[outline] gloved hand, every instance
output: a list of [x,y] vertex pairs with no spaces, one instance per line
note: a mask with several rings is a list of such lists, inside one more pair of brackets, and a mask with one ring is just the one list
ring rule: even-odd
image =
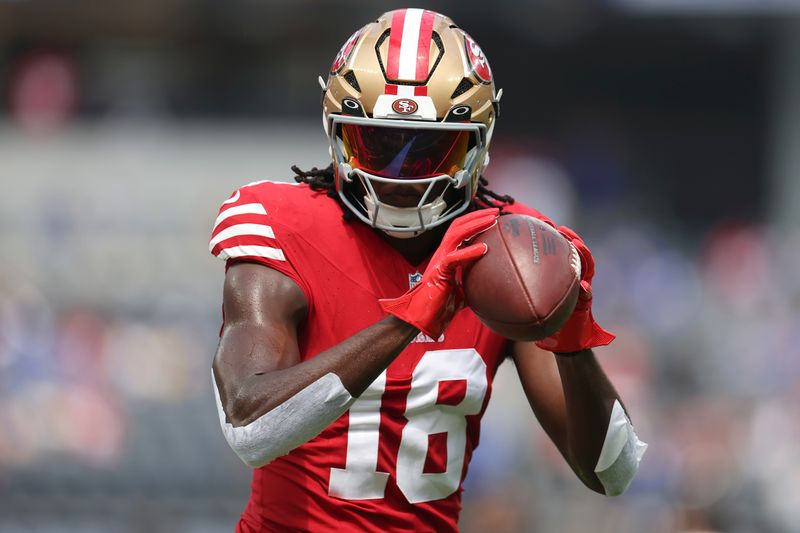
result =
[[571,316],[562,328],[553,335],[535,343],[541,348],[556,353],[571,353],[594,347],[607,345],[614,340],[615,335],[601,328],[594,320],[591,309],[592,297],[592,291],[591,282],[595,271],[593,256],[586,245],[575,232],[564,226],[557,228],[560,233],[570,241],[579,253],[581,260],[581,285],[577,304]]
[[463,243],[496,224],[499,209],[484,209],[467,214],[454,220],[444,236],[440,245],[433,255],[419,283],[399,298],[378,300],[382,309],[419,329],[431,338],[438,339],[456,312],[462,307],[463,301],[462,291],[456,280],[457,267],[465,265],[475,261],[484,255],[488,249],[485,243],[474,244],[461,248]]

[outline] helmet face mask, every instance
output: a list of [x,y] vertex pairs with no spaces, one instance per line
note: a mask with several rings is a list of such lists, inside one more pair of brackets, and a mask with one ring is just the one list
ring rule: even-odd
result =
[[[342,201],[361,220],[396,237],[409,238],[458,216],[466,210],[475,192],[469,176],[476,172],[480,155],[485,153],[486,134],[484,125],[473,123],[432,123],[385,119],[373,119],[340,115],[330,115],[327,130],[337,176],[337,190]],[[381,184],[401,186],[425,186],[416,206],[398,206],[385,201],[380,193]],[[359,148],[354,148],[349,131],[359,132],[364,141]],[[382,139],[387,139],[385,152],[380,151]],[[367,146],[371,143],[374,149],[364,156]],[[446,197],[455,197],[458,201],[447,203]],[[421,156],[413,159],[414,151]],[[415,145],[425,145],[415,150]],[[374,152],[376,157],[369,157]]]
[[[476,43],[445,16],[423,9],[405,9],[387,13],[354,33],[337,54],[323,92],[323,119],[333,161],[336,190],[343,203],[363,222],[397,237],[411,237],[448,221],[467,210],[477,190],[478,179],[488,160],[488,148],[497,111],[497,100],[488,63]],[[399,199],[395,191],[404,190]]]

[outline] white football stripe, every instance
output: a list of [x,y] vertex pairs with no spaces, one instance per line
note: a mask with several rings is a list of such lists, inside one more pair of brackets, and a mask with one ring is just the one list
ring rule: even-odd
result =
[[415,87],[413,86],[401,85],[397,87],[397,96],[410,97],[414,97],[415,95],[414,91]]
[[229,208],[220,213],[215,221],[214,228],[216,228],[219,224],[221,222],[234,215],[247,214],[257,214],[266,215],[266,211],[262,204],[258,203],[250,203]]
[[231,258],[250,256],[255,257],[262,257],[281,261],[285,261],[286,259],[281,249],[264,246],[236,246],[221,250],[217,257],[224,260]]
[[424,9],[411,8],[406,10],[399,57],[398,70],[398,78],[402,80],[416,80],[416,73],[417,59],[421,21]]
[[212,238],[209,244],[209,250],[212,250],[216,245],[225,240],[233,237],[246,236],[261,236],[273,239],[275,238],[274,233],[271,227],[263,224],[237,224],[229,227],[219,232],[216,236]]

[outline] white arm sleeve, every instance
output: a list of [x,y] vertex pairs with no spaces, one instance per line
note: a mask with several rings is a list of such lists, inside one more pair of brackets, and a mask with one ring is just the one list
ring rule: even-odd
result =
[[249,466],[256,468],[264,465],[312,439],[325,429],[353,404],[355,400],[344,387],[339,377],[333,373],[328,373],[309,385],[281,404],[247,425],[235,427],[226,420],[214,374],[212,369],[212,385],[214,390],[221,428],[230,447]]
[[615,399],[605,440],[595,469],[595,473],[605,489],[606,495],[615,496],[623,493],[631,482],[638,468],[640,462],[647,448],[647,444],[639,440],[629,419],[619,401]]

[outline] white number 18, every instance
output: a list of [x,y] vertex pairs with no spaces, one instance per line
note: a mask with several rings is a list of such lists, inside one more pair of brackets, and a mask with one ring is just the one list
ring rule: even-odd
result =
[[[457,490],[462,476],[466,443],[467,416],[480,413],[487,389],[486,364],[474,349],[428,351],[423,355],[413,373],[405,413],[408,422],[403,429],[396,464],[397,485],[410,503],[419,503],[445,498]],[[350,407],[346,464],[344,469],[332,468],[328,493],[335,497],[354,500],[383,498],[389,473],[377,471],[381,400],[386,384],[385,370]],[[446,433],[447,451],[447,464],[444,472],[425,473],[424,468],[428,450],[429,435]],[[452,380],[465,382],[466,389],[463,399],[456,405],[438,404],[439,383]]]

